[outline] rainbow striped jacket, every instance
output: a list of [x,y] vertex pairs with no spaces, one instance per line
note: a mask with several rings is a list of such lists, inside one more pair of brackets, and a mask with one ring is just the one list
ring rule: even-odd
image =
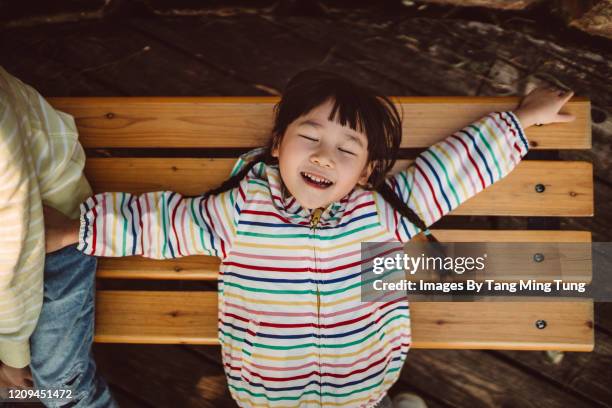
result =
[[[357,186],[338,202],[331,203],[313,222],[313,211],[302,208],[291,196],[283,196],[278,166],[258,164],[253,167],[236,188],[214,196],[189,198],[167,191],[153,192],[137,196],[124,193],[102,193],[89,198],[81,206],[80,251],[97,256],[139,255],[160,259],[196,254],[217,256],[222,260],[219,277],[219,311],[218,330],[224,368],[231,394],[240,407],[372,407],[379,401],[398,378],[411,342],[409,303],[403,298],[387,301],[361,302],[361,242],[407,242],[421,231],[400,215],[377,193]],[[389,185],[429,226],[468,199],[508,174],[528,152],[527,140],[517,117],[510,111],[490,113],[427,149],[416,158],[416,164],[387,178]],[[231,171],[235,175],[260,149],[242,155]]]

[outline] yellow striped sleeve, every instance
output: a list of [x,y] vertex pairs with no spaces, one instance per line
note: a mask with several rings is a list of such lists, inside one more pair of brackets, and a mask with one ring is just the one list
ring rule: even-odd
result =
[[[28,281],[39,272],[44,261],[44,232],[41,226],[42,214],[36,179],[32,175],[32,164],[27,158],[23,128],[18,114],[9,102],[10,96],[5,87],[0,87],[0,184],[0,220],[10,220],[10,222],[0,222],[0,360],[9,366],[22,367],[29,364],[29,337],[33,330],[32,320],[36,318],[41,306],[40,298],[42,287],[42,281],[35,287],[24,286],[22,282]],[[38,228],[29,228],[31,224],[38,224]],[[35,192],[32,197],[29,192]]]
[[36,325],[43,299],[43,275],[45,255],[44,224],[42,209],[43,202],[74,218],[79,215],[79,203],[91,195],[91,189],[83,174],[85,155],[78,141],[77,130],[74,120],[70,115],[57,111],[35,90],[0,67],[0,361],[14,367],[24,367],[30,363],[29,339]]

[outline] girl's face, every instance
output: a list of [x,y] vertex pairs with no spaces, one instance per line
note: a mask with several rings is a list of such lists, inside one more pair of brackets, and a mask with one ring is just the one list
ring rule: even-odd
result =
[[338,201],[350,192],[357,184],[365,185],[373,169],[373,165],[367,165],[368,143],[366,135],[328,119],[334,103],[330,100],[305,115],[300,117],[289,125],[279,146],[273,149],[272,156],[278,158],[281,177],[288,190],[303,208],[310,209],[326,207],[333,202]]

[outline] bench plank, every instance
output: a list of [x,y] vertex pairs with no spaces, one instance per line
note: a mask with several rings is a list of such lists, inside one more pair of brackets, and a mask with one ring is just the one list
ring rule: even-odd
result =
[[[139,257],[111,258],[100,258],[97,273],[97,278],[124,279],[146,279],[193,280],[217,280],[220,261],[217,257],[203,256],[191,256],[180,258],[164,260],[155,260]],[[452,230],[432,229],[433,233],[443,242],[591,242],[591,233],[587,231],[567,231],[505,230]],[[517,274],[516,279],[521,279]]]
[[[74,116],[79,130],[81,143],[87,148],[114,147],[240,147],[244,148],[264,145],[269,137],[273,119],[273,108],[279,97],[69,97],[49,98],[50,103],[56,108]],[[399,97],[394,100],[403,112],[403,148],[427,147],[444,138],[489,112],[515,109],[520,99],[516,97],[466,97],[458,96],[420,97]],[[528,128],[526,132],[532,149],[591,149],[590,102],[587,97],[573,97],[562,110],[577,116],[574,122]]]
[[[452,211],[447,215],[539,216],[593,216],[593,172],[591,163],[578,161],[551,161],[527,160],[519,163],[515,169],[503,179],[490,186]],[[186,195],[197,195],[217,186],[227,178],[236,159],[164,158],[89,158],[86,164],[86,174],[96,192],[111,191],[120,191],[138,193],[168,189]],[[412,160],[400,160],[395,169],[406,167]],[[535,192],[535,186],[540,183],[547,187],[543,193]],[[568,173],[573,176],[568,184]]]
[[[413,348],[471,349],[500,349],[533,350],[555,349],[569,351],[592,351],[594,342],[593,335],[593,302],[488,302],[485,308],[480,302],[411,302]],[[103,343],[218,344],[217,329],[217,292],[97,291],[95,342]],[[536,328],[534,324],[539,318],[547,321],[547,327],[542,330]]]

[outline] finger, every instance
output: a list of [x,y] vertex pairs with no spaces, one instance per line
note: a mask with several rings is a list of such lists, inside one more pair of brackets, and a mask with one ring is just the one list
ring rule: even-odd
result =
[[542,90],[542,86],[531,82],[528,82],[525,89],[525,96],[534,92],[540,91]]
[[557,114],[557,118],[556,122],[570,122],[575,120],[576,118],[576,116],[572,114],[559,114],[558,116]]
[[29,373],[23,370],[22,370],[17,377],[17,380],[20,384],[20,386],[25,387],[29,387],[31,382],[28,378]]
[[524,91],[525,95],[530,93],[535,89],[537,88],[536,85],[531,82],[527,82],[525,86],[525,87]]
[[19,377],[15,378],[11,378],[12,382],[13,386],[18,387],[25,387],[27,386],[25,381],[23,378]]

